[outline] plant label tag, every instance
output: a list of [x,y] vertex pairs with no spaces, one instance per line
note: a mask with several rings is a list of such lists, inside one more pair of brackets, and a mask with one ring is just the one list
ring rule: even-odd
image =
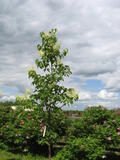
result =
[[43,111],[46,112],[47,111],[45,106],[44,108],[43,106]]
[[44,126],[43,137],[45,137],[46,131],[46,126]]

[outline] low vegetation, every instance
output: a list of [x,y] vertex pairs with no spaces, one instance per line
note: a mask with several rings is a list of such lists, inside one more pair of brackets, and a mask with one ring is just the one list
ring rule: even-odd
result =
[[[53,160],[88,160],[107,159],[107,157],[118,157],[114,151],[119,151],[120,145],[120,119],[119,115],[116,115],[116,111],[108,110],[101,106],[97,107],[92,107],[88,108],[81,114],[79,119],[73,119],[67,118],[66,111],[65,113],[60,109],[56,110],[55,116],[56,119],[52,118],[52,127],[51,138],[53,142],[52,145],[52,155],[54,156]],[[5,105],[1,104],[0,107],[0,147],[2,151],[0,153],[3,157],[3,160],[8,158],[6,156],[10,154],[11,160],[13,156],[17,159],[21,159],[29,160],[29,157],[35,158],[35,155],[39,155],[36,159],[41,158],[40,155],[47,157],[48,151],[47,142],[47,138],[48,132],[47,130],[44,138],[43,133],[44,124],[42,120],[43,112],[38,114],[37,108],[34,107],[34,110],[25,110],[25,105],[24,107],[19,105],[14,104],[14,107],[9,105]],[[23,154],[29,156],[22,156]],[[5,151],[7,153],[4,155]]]
[[47,158],[39,156],[34,156],[30,154],[26,155],[16,154],[11,153],[7,151],[0,150],[0,160],[47,160]]

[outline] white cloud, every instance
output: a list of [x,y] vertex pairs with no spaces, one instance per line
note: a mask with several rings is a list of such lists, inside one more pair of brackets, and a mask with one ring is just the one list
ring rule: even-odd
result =
[[116,93],[112,92],[108,92],[108,91],[104,89],[100,91],[97,95],[100,99],[116,99],[117,97]]
[[[120,53],[119,55],[120,47],[120,1],[118,0],[89,0],[82,0],[75,3],[74,0],[33,0],[15,0],[10,2],[9,0],[1,0],[0,3],[0,72],[0,88],[3,88],[5,86],[14,86],[18,89],[20,94],[25,92],[25,88],[30,87],[30,80],[28,80],[27,72],[24,65],[32,66],[37,55],[37,51],[36,46],[38,42],[40,42],[39,32],[44,31],[57,27],[59,32],[58,33],[58,38],[62,44],[62,48],[66,47],[69,49],[69,53],[65,59],[64,62],[70,65],[73,73],[73,75],[67,83],[67,86],[78,88],[78,90],[85,90],[84,93],[80,92],[80,100],[89,100],[93,99],[93,103],[96,102],[96,97],[91,95],[89,89],[82,88],[82,84],[89,79],[94,79],[100,80],[104,83],[106,90],[100,91],[97,98],[102,100],[112,98],[120,91]],[[116,106],[119,105],[119,100],[118,102],[116,98]],[[8,98],[4,97],[3,100]],[[113,103],[111,101],[111,106]]]
[[79,100],[90,100],[92,98],[90,94],[90,93],[84,91],[80,91],[79,94]]
[[0,98],[0,101],[4,102],[7,101],[13,101],[11,102],[15,101],[15,98],[17,97],[13,96],[4,96]]

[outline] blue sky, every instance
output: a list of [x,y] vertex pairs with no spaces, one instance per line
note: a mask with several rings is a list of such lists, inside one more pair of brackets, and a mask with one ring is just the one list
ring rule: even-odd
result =
[[87,90],[95,92],[98,92],[104,88],[104,83],[103,85],[102,81],[93,79],[89,80],[86,80],[84,88]]
[[100,104],[110,108],[115,108],[120,106],[119,100],[120,98],[120,37],[120,0],[83,0],[75,2],[74,0],[33,0],[35,1],[29,0],[1,0],[0,3],[0,91],[1,89],[0,100],[2,101],[15,99],[15,95],[23,95],[27,87],[32,89],[31,82],[28,78],[27,73],[27,67],[31,67],[34,63],[34,61],[38,55],[37,52],[37,44],[41,41],[39,34],[42,31],[48,31],[52,28],[58,28],[58,39],[61,44],[62,48],[69,48],[69,55],[65,58],[64,63],[70,66],[73,73],[71,77],[65,80],[64,85],[68,87],[73,87],[79,92],[79,100],[71,109],[82,109],[87,106]]
[[11,86],[3,86],[1,89],[2,93],[6,94],[7,95],[19,95],[19,91],[17,87],[15,86],[9,87]]

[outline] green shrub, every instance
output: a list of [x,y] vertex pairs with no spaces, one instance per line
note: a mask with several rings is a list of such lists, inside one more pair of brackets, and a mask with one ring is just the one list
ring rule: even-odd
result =
[[48,134],[48,130],[46,130],[46,133],[44,138],[43,136],[43,132],[45,124],[45,121],[44,112],[40,111],[37,107],[32,110],[28,109],[29,110],[25,110],[23,106],[17,106],[16,109],[13,109],[9,106],[1,106],[0,109],[0,148],[2,148],[6,149],[6,146],[8,146],[8,149],[13,151],[24,152],[29,152],[27,151],[34,152],[36,150],[39,152],[43,152],[43,150],[47,150],[44,152],[47,152],[48,138],[48,136],[50,133],[51,137],[51,143],[55,143],[58,137],[62,136],[66,131],[66,126],[67,124],[64,115],[61,110],[57,109],[55,113],[50,116],[55,117],[55,119],[53,118],[52,117],[51,122],[52,124],[50,132]]
[[107,121],[114,118],[115,116],[116,115],[112,112],[114,111],[108,110],[102,106],[92,106],[94,107],[90,107],[86,108],[84,112],[83,113],[82,118],[85,123],[87,123],[87,125],[95,125],[93,124],[103,125],[105,120],[106,121]]
[[97,139],[90,137],[86,138],[79,138],[72,140],[70,140],[66,146],[58,153],[55,159],[56,160],[97,160],[103,157],[101,156],[104,156],[105,152],[104,148],[101,144],[101,142]]
[[104,108],[101,106],[97,107],[92,107],[88,108],[84,111],[82,116],[80,120],[73,121],[70,128],[69,127],[68,133],[70,137],[73,137],[82,138],[90,136],[98,139],[105,145],[107,149],[111,147],[112,146],[116,147],[116,146],[120,145],[120,122],[119,118],[117,118],[113,111],[108,110]]
[[[13,109],[10,107],[5,107],[7,112],[6,111],[6,116],[4,120],[4,122],[0,129],[0,136],[1,142],[16,150],[23,151],[25,152],[29,150],[29,149],[33,143],[33,141],[36,146],[37,144],[38,139],[42,138],[43,126],[41,117],[38,118],[37,113],[36,111],[28,112],[30,111],[25,111],[23,108],[19,107],[15,110],[11,110]],[[39,120],[40,118],[40,122]]]
[[[96,140],[97,139],[102,145],[100,146],[104,147],[106,154],[105,152],[106,157],[108,156],[107,151],[110,151],[116,148],[119,148],[120,146],[120,119],[118,116],[117,117],[113,111],[109,110],[106,109],[101,106],[97,107],[92,107],[85,109],[85,110],[82,115],[82,117],[78,120],[74,120],[68,130],[68,134],[70,138],[74,140],[74,139],[78,138],[79,139],[84,139],[90,137],[91,137]],[[67,147],[67,151],[65,148],[65,154],[67,158],[67,152],[70,156],[74,153],[70,150],[69,151],[69,147]],[[86,152],[85,156],[91,157],[88,152]],[[97,147],[96,145],[96,149],[98,147],[99,149],[99,143]],[[92,150],[92,145],[91,147],[91,152]],[[61,159],[59,160],[63,160],[65,159]],[[89,149],[89,146],[85,146],[88,147]],[[62,154],[61,152],[60,156]],[[97,153],[96,150],[95,152]],[[87,157],[86,159],[88,159]],[[97,146],[97,143],[96,144]],[[93,146],[94,148],[94,145]]]

